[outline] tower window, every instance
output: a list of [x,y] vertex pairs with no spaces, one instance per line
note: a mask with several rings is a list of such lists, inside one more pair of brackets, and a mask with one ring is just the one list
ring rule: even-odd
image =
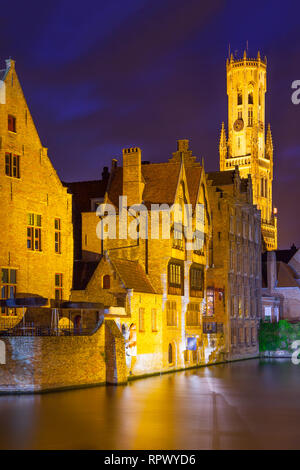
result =
[[252,91],[248,93],[248,104],[253,104],[253,93]]
[[237,97],[237,103],[238,105],[242,105],[242,100],[243,102],[242,97],[242,93],[239,91],[238,90]]

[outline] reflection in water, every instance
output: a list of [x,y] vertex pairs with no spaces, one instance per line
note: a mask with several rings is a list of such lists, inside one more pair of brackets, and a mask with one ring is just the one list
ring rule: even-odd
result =
[[6,449],[221,449],[240,448],[244,449],[277,448],[300,448],[300,366],[293,366],[289,360],[253,360],[209,367],[133,381],[127,386],[110,386],[38,395],[0,396],[0,449]]

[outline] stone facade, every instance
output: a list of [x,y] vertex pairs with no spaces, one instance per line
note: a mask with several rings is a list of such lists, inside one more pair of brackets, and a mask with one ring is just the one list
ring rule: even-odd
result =
[[[208,271],[208,276],[207,286],[212,292],[214,308],[207,309],[208,317],[204,320],[209,323],[214,322],[221,326],[219,335],[224,337],[220,351],[226,359],[244,358],[258,354],[258,342],[257,331],[261,314],[261,255],[260,212],[252,203],[252,186],[250,177],[246,180],[241,179],[237,167],[234,171],[209,173],[207,177],[212,214],[213,235],[211,267]],[[213,339],[217,341],[218,335]]]

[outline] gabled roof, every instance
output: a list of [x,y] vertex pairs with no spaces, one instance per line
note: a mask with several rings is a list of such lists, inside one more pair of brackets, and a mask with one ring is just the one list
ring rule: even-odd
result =
[[137,292],[146,293],[155,293],[155,291],[143,269],[137,261],[133,261],[124,259],[120,259],[116,258],[112,259],[110,258],[111,263],[115,269],[124,284],[125,288],[132,289]]
[[187,180],[189,197],[193,208],[194,209],[197,202],[197,199],[199,187],[201,179],[202,170],[202,166],[190,166],[186,168],[185,167],[185,171]]

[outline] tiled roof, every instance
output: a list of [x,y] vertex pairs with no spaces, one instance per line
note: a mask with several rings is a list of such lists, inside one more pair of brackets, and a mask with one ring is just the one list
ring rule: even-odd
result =
[[[180,163],[155,163],[151,164],[142,165],[142,176],[145,183],[145,187],[143,193],[143,200],[146,204],[157,203],[162,203],[171,204],[174,202],[177,186],[180,169]],[[118,208],[119,203],[119,196],[122,195],[123,185],[123,167],[117,167],[112,178],[110,186],[108,190],[108,200]]]
[[80,260],[74,262],[73,279],[73,289],[76,290],[84,290],[88,284],[97,267],[99,263],[99,261],[88,262]]
[[215,186],[232,185],[234,181],[234,176],[235,170],[231,170],[227,171],[221,171],[211,172],[207,173],[207,179],[212,181],[212,185]]
[[143,200],[147,203],[163,203],[170,204],[174,203],[178,180],[181,166],[180,163],[159,163],[155,164],[142,165],[142,175],[145,181],[145,186],[143,194]]
[[126,288],[132,289],[137,292],[148,293],[155,293],[155,291],[143,269],[137,261],[133,261],[124,259],[110,258],[112,264],[119,275],[124,284]]
[[201,177],[202,170],[202,166],[195,166],[191,167],[188,167],[184,170],[186,170],[186,174],[188,186],[188,190],[190,198],[191,203],[193,208],[194,209],[197,202],[198,191]]

